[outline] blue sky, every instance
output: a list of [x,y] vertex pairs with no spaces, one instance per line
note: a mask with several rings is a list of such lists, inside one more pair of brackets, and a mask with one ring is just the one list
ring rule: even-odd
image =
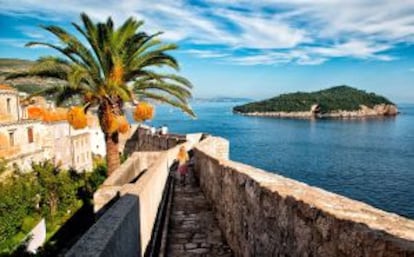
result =
[[117,0],[103,1],[61,0],[57,2],[48,0],[22,0],[8,1],[0,0],[0,58],[16,58],[35,59],[43,55],[51,55],[53,51],[43,48],[25,48],[24,44],[29,41],[39,41],[56,42],[53,37],[39,28],[38,24],[57,24],[71,30],[70,22],[79,22],[79,12],[87,12],[93,19],[101,21],[111,15],[118,25],[130,16],[145,20],[144,30],[148,32],[164,31],[162,38],[166,41],[177,42],[181,48],[174,53],[182,65],[181,73],[189,78],[195,85],[195,97],[232,96],[236,97],[265,98],[290,91],[311,91],[336,85],[347,84],[358,88],[383,94],[396,102],[414,102],[414,0],[257,0],[253,1],[221,0],[171,1]]

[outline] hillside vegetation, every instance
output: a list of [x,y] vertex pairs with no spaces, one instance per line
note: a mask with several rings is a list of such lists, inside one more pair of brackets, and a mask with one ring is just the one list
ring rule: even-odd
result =
[[347,111],[352,111],[360,109],[360,105],[364,105],[371,108],[378,104],[394,104],[386,98],[375,94],[376,93],[370,93],[347,86],[344,85],[309,93],[303,92],[299,92],[279,95],[279,96],[265,100],[246,104],[234,107],[233,111],[242,113],[261,112],[300,112],[309,111],[314,104],[319,104],[322,113],[340,110]]
[[23,67],[30,67],[33,63],[33,61],[20,59],[6,58],[0,58],[0,66],[1,70],[3,68],[9,69]]
[[36,77],[31,77],[6,80],[6,76],[14,72],[22,71],[30,69],[34,63],[33,61],[20,59],[4,58],[0,58],[0,84],[7,84],[12,86],[16,88],[17,90],[31,94],[38,91],[44,87],[51,86],[61,82],[57,80],[53,79],[44,79]]

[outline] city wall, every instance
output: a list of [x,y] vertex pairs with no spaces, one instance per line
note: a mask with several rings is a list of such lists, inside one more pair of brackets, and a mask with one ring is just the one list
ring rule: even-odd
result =
[[361,202],[357,201],[290,179],[243,164],[228,159],[228,141],[224,139],[210,136],[195,147],[196,175],[199,179],[202,190],[212,205],[220,227],[224,234],[226,239],[236,256],[248,257],[253,256],[296,256],[375,257],[414,256],[414,221],[380,210]]
[[98,220],[69,251],[65,256],[75,257],[82,256],[143,256],[151,239],[152,233],[168,176],[170,168],[177,156],[179,148],[183,146],[187,149],[191,149],[201,138],[203,134],[190,134],[183,137],[184,141],[166,150],[163,139],[160,144],[160,138],[168,139],[168,136],[155,135],[146,142],[147,146],[134,148],[138,150],[146,149],[150,151],[134,152],[121,166],[118,171],[116,171],[108,178],[94,195],[94,209],[101,216]]
[[414,257],[414,221],[375,208],[366,204],[290,179],[255,168],[229,159],[229,142],[224,139],[210,136],[200,141],[202,134],[186,136],[186,142],[175,146],[167,150],[155,151],[160,146],[158,139],[148,139],[146,149],[150,148],[153,141],[152,151],[134,153],[121,167],[124,173],[116,173],[107,179],[95,196],[109,194],[100,204],[100,208],[114,199],[119,198],[72,248],[65,256],[143,256],[150,240],[170,167],[181,145],[185,145],[187,149],[194,147],[195,166],[195,174],[205,195],[212,205],[221,230],[236,256],[248,257],[253,256],[294,256],[377,257]]

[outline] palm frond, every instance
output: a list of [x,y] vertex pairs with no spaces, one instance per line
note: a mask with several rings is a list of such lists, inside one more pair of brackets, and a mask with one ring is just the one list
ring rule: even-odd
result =
[[50,25],[52,26],[43,26],[41,27],[55,35],[59,39],[60,39],[63,44],[67,46],[67,51],[71,56],[75,56],[90,68],[92,72],[97,74],[99,70],[98,71],[98,66],[92,54],[76,37],[69,33],[61,27]]
[[149,34],[140,30],[143,22],[130,17],[117,28],[110,17],[104,22],[93,22],[86,13],[81,13],[81,24],[72,23],[77,32],[85,39],[86,43],[75,35],[61,27],[52,25],[41,27],[52,34],[60,41],[57,45],[46,42],[29,42],[27,46],[39,45],[51,48],[60,53],[65,58],[43,58],[38,60],[31,70],[13,74],[9,78],[14,78],[26,76],[36,76],[57,78],[65,82],[56,87],[46,88],[35,95],[46,94],[55,98],[57,104],[61,104],[77,96],[86,101],[92,101],[96,104],[104,106],[108,101],[122,108],[123,102],[133,100],[135,95],[149,98],[166,103],[179,108],[190,115],[195,116],[187,102],[191,97],[191,90],[193,86],[189,80],[176,74],[166,74],[159,72],[160,68],[171,68],[179,71],[179,63],[169,52],[178,48],[177,44],[164,43],[157,37],[162,33]]

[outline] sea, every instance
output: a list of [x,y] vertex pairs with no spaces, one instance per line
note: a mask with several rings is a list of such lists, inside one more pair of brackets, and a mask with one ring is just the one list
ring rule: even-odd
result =
[[247,117],[232,113],[232,106],[243,104],[243,102],[199,102],[191,104],[197,115],[197,119],[192,119],[176,109],[163,105],[157,106],[155,118],[145,124],[157,127],[167,125],[170,132],[179,133],[202,132],[226,138],[230,141],[230,159],[238,161],[318,187],[364,202],[381,209],[414,219],[414,104],[402,104],[398,106],[401,113],[396,117],[347,120],[335,120],[331,119],[317,120],[282,119],[259,117]]

